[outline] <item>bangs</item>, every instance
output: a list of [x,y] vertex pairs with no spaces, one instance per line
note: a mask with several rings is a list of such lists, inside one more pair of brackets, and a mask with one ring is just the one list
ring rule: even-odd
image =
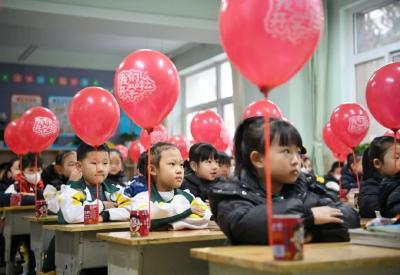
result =
[[301,136],[300,135],[296,128],[289,123],[285,121],[281,120],[273,120],[270,124],[270,138],[271,144],[274,140],[278,139],[278,142],[279,146],[289,146],[294,145],[298,147],[303,151],[304,149]]
[[211,144],[205,143],[196,143],[198,144],[194,144],[190,150],[189,155],[189,160],[191,161],[195,161],[196,163],[201,162],[205,160],[212,159],[218,160],[219,156],[218,152],[217,151]]

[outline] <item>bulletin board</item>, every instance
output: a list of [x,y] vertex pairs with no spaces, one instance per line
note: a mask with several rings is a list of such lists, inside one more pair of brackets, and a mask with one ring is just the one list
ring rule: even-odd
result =
[[70,126],[69,122],[68,121],[68,106],[72,99],[72,97],[59,96],[50,96],[48,99],[48,105],[49,109],[53,111],[56,116],[59,120],[60,124],[60,136],[64,137],[68,137],[74,136],[74,133]]
[[12,94],[11,97],[11,107],[10,105],[11,113],[11,119],[13,120],[18,118],[27,110],[33,107],[42,106],[42,98],[40,95],[20,94]]

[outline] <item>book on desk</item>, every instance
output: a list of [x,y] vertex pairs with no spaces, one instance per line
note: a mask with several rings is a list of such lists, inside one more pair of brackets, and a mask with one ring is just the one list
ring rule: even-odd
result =
[[367,229],[357,228],[359,229],[350,229],[349,231],[350,233],[351,243],[357,244],[368,245],[400,249],[400,224],[396,224],[394,225],[372,226]]

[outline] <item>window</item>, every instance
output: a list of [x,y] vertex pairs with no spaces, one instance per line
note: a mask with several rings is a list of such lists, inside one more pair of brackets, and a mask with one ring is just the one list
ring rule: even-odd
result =
[[228,61],[224,60],[225,61],[214,63],[213,65],[203,68],[184,76],[183,78],[185,95],[184,106],[184,122],[186,135],[189,139],[193,139],[190,129],[191,122],[195,114],[200,111],[210,109],[218,113],[224,119],[224,124],[233,138],[235,126],[233,106],[233,97],[232,76],[231,67]]
[[[380,1],[366,0],[362,6],[355,7],[350,13],[354,25],[352,37],[353,49],[351,54],[352,60],[351,68],[354,70],[354,79],[355,87],[356,101],[367,109],[366,98],[365,99],[366,86],[369,79],[376,70],[386,64],[400,60],[400,1],[394,0],[382,0]],[[385,134],[386,129],[378,123],[368,111],[371,123],[365,142],[370,142],[374,137]]]

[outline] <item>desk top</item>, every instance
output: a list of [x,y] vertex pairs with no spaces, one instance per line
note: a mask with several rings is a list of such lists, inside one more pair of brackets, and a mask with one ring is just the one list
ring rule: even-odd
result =
[[43,228],[47,230],[59,231],[68,232],[73,232],[92,231],[105,230],[120,229],[129,228],[129,222],[102,222],[102,223],[86,225],[82,224],[56,224],[44,225]]
[[0,211],[17,211],[30,210],[34,210],[35,208],[35,206],[33,205],[28,205],[24,206],[9,206],[0,208]]
[[195,248],[191,249],[191,256],[195,258],[222,264],[232,265],[255,270],[263,271],[284,273],[313,270],[321,270],[360,266],[366,266],[374,264],[384,265],[389,263],[400,264],[400,250],[368,246],[361,246],[348,243],[324,243],[322,244],[307,244],[304,248],[304,260],[287,262],[283,261],[274,261],[272,255],[272,248],[268,246],[231,246],[225,247]]
[[25,220],[32,222],[42,223],[57,222],[57,215],[49,215],[45,217],[42,217],[38,218],[34,215],[30,215],[32,216],[23,216],[22,218]]
[[195,241],[221,240],[226,239],[225,235],[221,231],[217,230],[204,229],[192,230],[170,231],[150,232],[149,236],[145,237],[131,237],[131,231],[118,232],[102,233],[97,233],[97,238],[114,243],[133,246],[134,245],[158,244],[171,243],[175,243]]

